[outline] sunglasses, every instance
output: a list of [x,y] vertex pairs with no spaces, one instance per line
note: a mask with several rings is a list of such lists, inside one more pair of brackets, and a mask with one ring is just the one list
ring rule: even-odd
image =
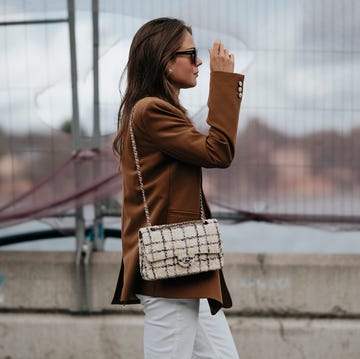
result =
[[190,55],[191,59],[191,62],[195,65],[196,65],[197,59],[197,49],[195,48],[191,50],[181,51],[176,52],[175,55]]

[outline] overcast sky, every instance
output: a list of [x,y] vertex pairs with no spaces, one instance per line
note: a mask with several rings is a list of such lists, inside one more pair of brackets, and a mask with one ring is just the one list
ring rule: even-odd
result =
[[[100,73],[101,129],[105,134],[116,130],[116,113],[119,101],[119,79],[126,62],[129,45],[134,32],[147,20],[161,16],[170,16],[182,18],[193,27],[194,37],[203,61],[197,88],[181,92],[181,97],[184,104],[199,122],[204,121],[209,79],[208,48],[217,37],[236,55],[236,71],[246,75],[244,100],[241,117],[241,129],[252,117],[259,117],[269,124],[287,133],[298,134],[329,128],[345,131],[360,126],[360,104],[357,100],[360,92],[360,2],[356,0],[335,1],[291,0],[191,0],[130,0],[100,0]],[[61,122],[71,117],[70,64],[67,24],[50,24],[52,25],[0,26],[0,126],[6,130],[16,132],[46,131],[49,127],[58,128]],[[92,57],[91,2],[77,0],[76,28],[81,126],[91,133],[92,127]],[[66,17],[66,2],[45,0],[21,1],[0,0],[0,21]]]

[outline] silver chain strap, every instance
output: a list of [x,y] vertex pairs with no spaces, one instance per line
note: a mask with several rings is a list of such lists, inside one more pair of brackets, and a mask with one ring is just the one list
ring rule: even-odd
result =
[[201,220],[205,220],[205,213],[203,205],[203,201],[202,190],[200,186],[200,216]]
[[[143,200],[146,219],[147,226],[151,226],[151,222],[150,215],[146,199],[146,197],[140,167],[140,163],[133,130],[133,117],[135,110],[135,106],[134,106],[131,112],[130,117],[130,134],[133,150],[135,161],[137,173]],[[203,206],[203,199],[202,194],[200,189],[200,218],[205,221],[205,212]]]

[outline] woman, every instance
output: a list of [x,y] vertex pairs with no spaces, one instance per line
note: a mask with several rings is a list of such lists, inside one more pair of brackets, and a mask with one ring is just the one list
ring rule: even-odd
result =
[[160,18],[151,21],[142,26],[135,35],[131,45],[127,67],[127,86],[119,111],[119,131],[114,141],[113,148],[120,157],[123,181],[122,232],[123,257],[113,304],[143,303],[145,313],[144,336],[144,358],[165,359],[216,358],[238,358],[237,351],[221,307],[231,308],[232,302],[221,270],[172,279],[149,281],[142,280],[139,272],[138,229],[147,225],[129,130],[129,120],[133,110],[133,130],[136,141],[145,191],[153,225],[200,219],[200,192],[203,197],[204,208],[207,218],[212,215],[202,190],[201,167],[228,167],[233,159],[242,91],[243,75],[234,74],[234,56],[217,40],[210,50],[210,90],[208,102],[209,112],[207,121],[210,127],[208,136],[198,133],[178,100],[180,89],[195,87],[202,60],[198,58],[190,28],[178,19]]

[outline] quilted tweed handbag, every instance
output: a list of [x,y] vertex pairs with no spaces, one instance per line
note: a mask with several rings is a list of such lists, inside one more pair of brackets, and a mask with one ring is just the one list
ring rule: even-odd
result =
[[222,247],[222,241],[220,235],[218,221],[215,219],[205,219],[202,194],[200,190],[200,219],[198,220],[170,224],[156,225],[151,225],[150,215],[145,193],[138,154],[133,129],[133,110],[130,117],[130,133],[136,166],[145,212],[147,226],[139,229],[138,237],[139,243],[139,257],[140,271],[141,275],[144,280],[155,280],[186,276],[219,269],[223,267],[224,261]]

